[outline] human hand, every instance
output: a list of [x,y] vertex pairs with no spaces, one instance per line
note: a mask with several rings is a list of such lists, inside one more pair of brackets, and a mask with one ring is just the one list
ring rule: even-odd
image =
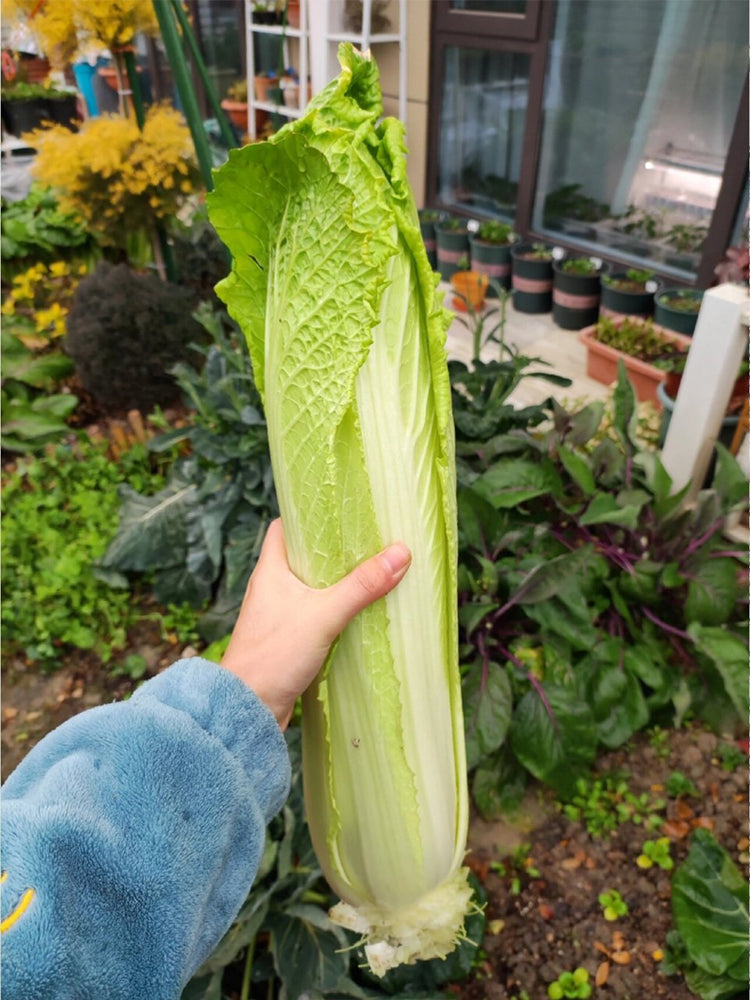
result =
[[292,572],[288,563],[281,520],[276,518],[269,527],[258,562],[250,578],[237,621],[221,664],[241,678],[271,710],[282,729],[286,728],[297,698],[312,682],[322,666],[332,642],[357,613],[392,590],[404,576],[411,562],[409,550],[401,543],[396,543],[363,562],[337,583],[325,589],[314,589],[303,584]]

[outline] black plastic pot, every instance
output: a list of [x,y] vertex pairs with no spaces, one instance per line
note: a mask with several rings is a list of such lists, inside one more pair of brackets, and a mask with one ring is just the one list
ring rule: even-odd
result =
[[[654,309],[654,295],[660,286],[657,282],[657,289],[651,292],[643,291],[629,291],[615,288],[610,285],[606,279],[601,281],[601,293],[600,314],[612,318],[622,315],[626,315],[646,317],[653,315]],[[611,276],[615,280],[628,280],[626,273],[618,273]]]
[[[484,274],[504,288],[509,289],[511,284],[511,249],[513,244],[499,244],[483,241],[472,235],[470,239],[471,259],[471,269],[476,272]],[[497,298],[490,284],[487,293],[487,298]]]
[[18,138],[24,133],[40,127],[43,121],[51,120],[51,111],[46,98],[23,98],[21,99],[7,99],[2,101],[2,118],[7,131]]
[[[447,218],[447,213],[441,212],[435,212],[435,210],[420,210],[419,214],[420,230],[427,253],[429,262],[433,270],[437,269],[437,257],[436,226]],[[423,211],[431,213],[429,219],[423,219]]]
[[48,100],[48,105],[50,113],[50,117],[55,123],[67,126],[72,125],[78,118],[78,107],[76,95],[72,94],[68,96]]
[[555,261],[553,265],[553,317],[556,324],[565,330],[578,330],[595,323],[598,318],[601,289],[601,275],[608,272],[609,268],[604,262],[595,274],[582,275],[561,270],[566,261]]
[[523,256],[532,252],[533,248],[531,244],[516,244],[511,248],[512,268],[513,305],[517,311],[529,314],[549,313],[552,307],[553,271],[552,258],[542,259]]
[[702,300],[703,292],[695,289],[687,289],[667,288],[657,293],[655,300],[655,313],[654,318],[656,323],[666,328],[689,336],[693,334],[697,322],[698,312],[691,312],[674,308],[667,304],[665,300],[682,293],[698,301]]
[[470,248],[468,231],[465,227],[459,230],[445,228],[445,224],[441,223],[436,228],[436,246],[437,264],[442,280],[448,281],[457,270],[466,269],[460,264],[462,256],[468,257]]

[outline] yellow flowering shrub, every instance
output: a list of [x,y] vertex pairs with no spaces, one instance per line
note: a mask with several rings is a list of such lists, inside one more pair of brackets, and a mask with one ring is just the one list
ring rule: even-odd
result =
[[0,313],[11,320],[9,329],[28,349],[37,350],[46,348],[50,342],[64,335],[66,330],[66,317],[75,289],[87,270],[86,265],[72,264],[65,261],[56,261],[49,264],[39,263],[13,278],[10,290],[0,309]]
[[40,47],[51,60],[59,64],[70,60],[77,51],[84,51],[92,44],[114,51],[131,44],[136,33],[158,34],[158,24],[151,0],[41,0],[3,0],[2,13],[6,22],[24,22],[33,33]]
[[175,215],[186,199],[200,184],[190,133],[177,111],[166,105],[149,108],[142,133],[134,120],[113,115],[87,120],[76,134],[61,125],[35,132],[31,140],[38,153],[32,169],[37,179],[58,190],[62,206],[80,214],[101,243],[125,248],[128,244],[128,235],[139,230],[150,231],[155,220]]

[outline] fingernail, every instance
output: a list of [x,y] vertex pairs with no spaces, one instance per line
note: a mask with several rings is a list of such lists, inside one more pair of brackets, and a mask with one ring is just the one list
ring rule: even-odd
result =
[[393,575],[403,572],[407,568],[411,561],[411,554],[407,546],[400,542],[389,546],[383,551],[381,555]]

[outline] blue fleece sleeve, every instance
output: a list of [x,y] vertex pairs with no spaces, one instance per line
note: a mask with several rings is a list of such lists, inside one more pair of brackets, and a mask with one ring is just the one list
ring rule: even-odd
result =
[[37,745],[5,783],[3,798],[2,857],[2,990],[6,1000],[177,1000],[188,980],[226,932],[247,896],[262,854],[265,824],[280,808],[288,792],[289,764],[284,738],[269,710],[234,674],[198,658],[182,661],[142,686],[129,701],[92,709],[66,722]]

